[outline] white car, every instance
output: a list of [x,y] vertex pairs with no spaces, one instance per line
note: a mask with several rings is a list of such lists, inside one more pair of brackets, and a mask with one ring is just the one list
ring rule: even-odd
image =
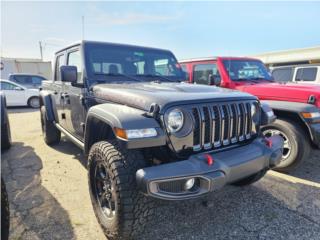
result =
[[29,89],[18,84],[7,80],[0,80],[0,91],[4,93],[6,97],[7,106],[29,106],[33,108],[39,108],[39,90],[37,89]]
[[302,65],[288,66],[274,67],[270,68],[275,81],[282,82],[290,82],[303,83],[320,84],[320,65],[318,64],[311,64],[307,65]]

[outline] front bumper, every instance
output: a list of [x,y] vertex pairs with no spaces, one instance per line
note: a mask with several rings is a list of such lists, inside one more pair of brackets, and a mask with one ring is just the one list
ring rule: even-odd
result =
[[[180,200],[198,197],[209,192],[219,189],[228,184],[232,183],[256,173],[262,170],[271,168],[279,164],[282,155],[283,139],[277,135],[270,138],[272,144],[271,148],[267,146],[264,139],[260,138],[256,139],[250,144],[221,152],[214,153],[202,153],[191,156],[189,159],[161,165],[149,167],[136,171],[136,178],[138,186],[145,195],[166,200]],[[195,178],[195,187],[188,190],[183,189],[184,183],[191,178]],[[214,160],[213,165],[208,165],[207,160],[207,154],[209,154]]]

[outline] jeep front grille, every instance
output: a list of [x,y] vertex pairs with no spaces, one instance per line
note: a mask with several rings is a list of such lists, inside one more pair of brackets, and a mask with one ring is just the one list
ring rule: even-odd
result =
[[193,135],[193,151],[199,151],[205,149],[218,148],[251,139],[256,134],[256,129],[252,127],[251,110],[251,102],[247,101],[248,102],[235,102],[223,104],[218,104],[214,105],[212,104],[197,106],[193,106],[188,110],[192,117],[194,122]]

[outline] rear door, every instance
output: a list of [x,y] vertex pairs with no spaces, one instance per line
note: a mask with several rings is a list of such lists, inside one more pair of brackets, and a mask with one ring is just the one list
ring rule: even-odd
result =
[[84,89],[83,85],[83,81],[82,72],[83,66],[82,61],[82,57],[79,46],[68,50],[67,55],[67,65],[73,66],[77,66],[77,84],[72,84],[69,82],[65,82],[65,92],[64,111],[66,119],[68,131],[81,140],[83,139],[85,123],[86,110],[84,102],[85,87]]

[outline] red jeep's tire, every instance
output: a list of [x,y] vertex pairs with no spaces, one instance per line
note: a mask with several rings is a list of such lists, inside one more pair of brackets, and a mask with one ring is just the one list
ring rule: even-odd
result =
[[280,135],[284,140],[284,145],[283,156],[279,165],[272,170],[283,172],[289,172],[293,170],[299,166],[305,159],[307,159],[310,154],[311,149],[310,142],[308,138],[308,133],[305,132],[299,124],[287,119],[277,119],[275,122],[269,125],[262,128],[262,132],[265,136],[269,137],[273,135]]

